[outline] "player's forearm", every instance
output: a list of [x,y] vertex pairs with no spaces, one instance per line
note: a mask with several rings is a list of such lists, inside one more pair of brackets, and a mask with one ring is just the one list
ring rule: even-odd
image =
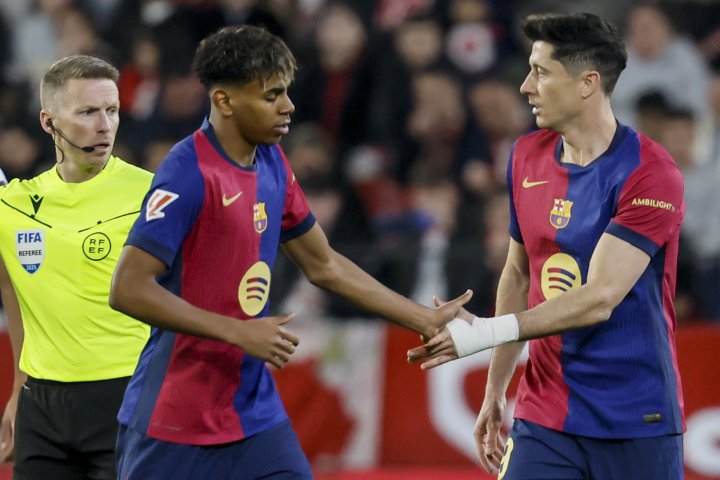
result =
[[497,396],[504,396],[514,373],[516,368],[517,362],[527,342],[523,341],[508,343],[494,347],[492,351],[485,392],[485,398],[491,398]]
[[157,328],[231,343],[235,340],[231,336],[236,330],[232,324],[237,322],[231,318],[209,312],[194,306],[159,285],[153,277],[141,278],[134,276],[124,276],[122,271],[118,271],[114,277],[110,298],[110,307]]
[[646,252],[627,242],[606,232],[601,237],[594,251],[589,265],[587,281],[579,288],[572,289],[564,294],[550,299],[528,311],[518,314],[520,339],[531,339],[555,334],[574,329],[595,325],[609,319],[614,309],[624,299],[646,270],[651,258]]
[[567,292],[561,296],[550,299],[529,310],[517,314],[520,334],[519,339],[525,340],[543,337],[556,334],[575,329],[592,326],[608,319],[618,302],[603,293],[604,289],[602,285],[595,285],[588,283],[580,288]]
[[[486,399],[495,396],[504,396],[510,381],[514,373],[518,359],[524,347],[526,342],[519,341],[493,347],[485,393]],[[515,266],[510,264],[504,268],[499,281],[496,302],[496,315],[520,312],[528,308],[529,275]]]
[[335,251],[333,256],[323,270],[325,274],[310,279],[318,286],[344,298],[359,308],[384,318],[404,327],[425,335],[431,335],[435,333],[432,324],[432,309],[421,305],[397,293],[383,285],[352,262]]

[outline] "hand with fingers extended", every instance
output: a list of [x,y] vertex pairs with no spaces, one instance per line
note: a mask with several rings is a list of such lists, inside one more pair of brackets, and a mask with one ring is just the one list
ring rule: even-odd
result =
[[439,299],[437,296],[433,296],[435,307],[433,314],[433,319],[427,330],[422,336],[424,342],[435,336],[453,319],[460,316],[467,317],[471,319],[474,317],[462,307],[471,300],[473,294],[472,290],[467,290],[466,292],[452,300],[447,302]]
[[[422,362],[421,369],[429,369],[458,358],[458,355],[450,333],[447,327],[443,327],[431,338],[423,337],[424,345],[415,348],[408,351],[408,361],[412,363]],[[471,324],[474,316],[462,307],[466,301],[455,310],[455,318],[461,318]],[[433,300],[437,309],[446,308],[452,302],[445,302],[434,295]],[[469,291],[462,296],[452,301],[455,302],[467,295]]]
[[505,397],[490,399],[486,396],[477,419],[474,429],[474,436],[478,458],[483,469],[488,473],[497,472],[500,467],[502,459],[504,447],[504,442],[500,434],[500,429],[502,425],[502,420],[506,404]]
[[239,322],[241,329],[240,337],[236,344],[245,352],[257,358],[265,361],[280,369],[288,362],[299,343],[299,338],[283,327],[293,318],[294,314],[290,314],[282,316],[265,317]]
[[430,369],[456,359],[459,358],[455,345],[449,331],[446,327],[424,344],[418,347],[412,349],[407,352],[408,362],[413,363],[421,362],[421,369],[425,370]]
[[[421,369],[429,369],[456,359],[469,355],[506,343],[519,340],[520,326],[517,316],[513,314],[507,314],[489,318],[485,318],[474,316],[462,308],[462,304],[455,306],[456,317],[449,321],[445,327],[434,334],[432,338],[423,345],[408,351],[408,361],[412,363],[421,362]],[[444,304],[435,297],[436,304],[441,304],[440,308],[444,308],[451,303]],[[457,302],[457,298],[453,302]]]
[[14,450],[14,444],[15,422],[19,393],[16,389],[11,396],[5,408],[0,425],[0,464],[8,460],[12,457]]

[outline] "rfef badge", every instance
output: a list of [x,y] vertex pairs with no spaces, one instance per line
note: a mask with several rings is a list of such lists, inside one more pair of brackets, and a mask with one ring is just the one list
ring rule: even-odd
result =
[[19,262],[26,271],[33,275],[39,269],[44,259],[45,253],[45,229],[36,229],[34,230],[18,230],[16,233],[16,251]]
[[550,215],[550,224],[557,229],[562,229],[568,225],[571,217],[571,209],[574,202],[564,199],[554,199],[553,206]]

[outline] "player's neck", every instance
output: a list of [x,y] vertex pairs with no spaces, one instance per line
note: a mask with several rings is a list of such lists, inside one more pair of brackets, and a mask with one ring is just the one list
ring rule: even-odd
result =
[[249,143],[241,136],[238,134],[233,125],[228,122],[214,120],[211,113],[210,122],[213,127],[217,139],[225,153],[235,162],[244,167],[249,167],[253,165],[255,161],[256,146]]
[[601,112],[586,115],[578,119],[578,122],[562,134],[563,146],[562,162],[583,166],[587,166],[604,153],[611,144],[617,128],[617,123],[609,103],[601,108]]

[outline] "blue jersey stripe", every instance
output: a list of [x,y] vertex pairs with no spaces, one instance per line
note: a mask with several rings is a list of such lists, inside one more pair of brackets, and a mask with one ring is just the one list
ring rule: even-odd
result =
[[[137,370],[132,378],[127,390],[121,411],[118,417],[120,422],[143,432],[147,431],[150,421],[171,357],[176,333],[153,328],[149,342],[141,355]],[[132,412],[124,410],[134,407]]]

